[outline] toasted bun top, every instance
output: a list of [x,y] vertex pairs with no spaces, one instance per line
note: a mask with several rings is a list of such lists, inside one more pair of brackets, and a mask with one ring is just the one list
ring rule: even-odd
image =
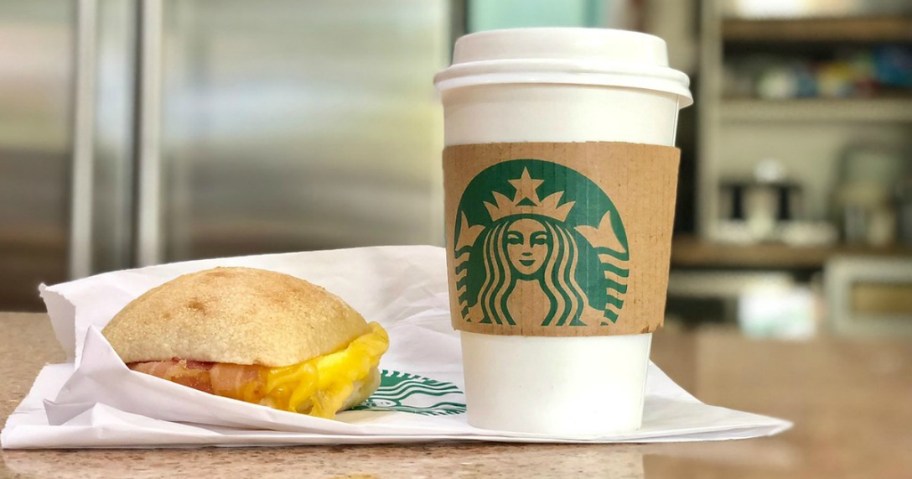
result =
[[369,328],[362,316],[339,298],[320,287],[298,278],[272,271],[235,267],[221,267],[184,275],[163,284],[138,297],[121,310],[104,329],[103,333],[124,362],[167,360],[174,358],[274,367],[290,365],[341,349],[358,336],[369,332]]

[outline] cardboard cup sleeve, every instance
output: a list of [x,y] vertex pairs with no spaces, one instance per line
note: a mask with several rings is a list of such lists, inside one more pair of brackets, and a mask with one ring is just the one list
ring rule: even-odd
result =
[[498,335],[547,336],[595,336],[651,333],[663,324],[680,152],[674,147],[616,142],[545,143],[528,142],[447,146],[443,156],[447,251],[451,314],[455,330]]

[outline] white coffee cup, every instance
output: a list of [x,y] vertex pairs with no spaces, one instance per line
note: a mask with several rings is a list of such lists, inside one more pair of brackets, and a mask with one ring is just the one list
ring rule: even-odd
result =
[[[665,41],[657,37],[630,31],[574,28],[536,28],[479,32],[457,40],[452,65],[434,77],[445,109],[445,146],[515,142],[621,142],[673,146],[679,109],[692,103],[687,76],[668,67]],[[492,335],[462,331],[461,333],[469,423],[480,428],[571,437],[608,435],[635,430],[641,426],[651,333],[608,336],[559,337]]]

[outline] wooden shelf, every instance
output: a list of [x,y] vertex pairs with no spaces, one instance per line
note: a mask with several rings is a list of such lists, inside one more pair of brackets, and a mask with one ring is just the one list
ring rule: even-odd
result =
[[727,41],[758,42],[912,42],[912,16],[897,16],[893,17],[846,17],[803,19],[767,19],[761,20],[725,19],[722,23],[722,38]]
[[841,255],[887,256],[912,257],[912,247],[896,246],[879,248],[864,246],[834,245],[830,246],[792,246],[780,243],[765,243],[746,245],[717,243],[690,237],[683,237],[674,239],[671,262],[673,267],[776,269],[820,269],[830,257]]
[[912,98],[877,98],[875,99],[812,99],[770,100],[748,99],[723,100],[719,108],[721,120],[732,121],[814,121],[829,122],[842,121],[887,122],[912,122]]

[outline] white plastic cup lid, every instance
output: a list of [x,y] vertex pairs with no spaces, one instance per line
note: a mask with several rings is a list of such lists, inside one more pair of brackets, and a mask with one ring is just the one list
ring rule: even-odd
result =
[[668,66],[666,41],[653,35],[623,30],[579,28],[528,28],[484,31],[460,37],[455,45],[452,65],[436,75],[434,80],[439,90],[489,84],[510,83],[558,83],[608,86],[643,89],[679,95],[681,108],[693,103],[687,75]]

